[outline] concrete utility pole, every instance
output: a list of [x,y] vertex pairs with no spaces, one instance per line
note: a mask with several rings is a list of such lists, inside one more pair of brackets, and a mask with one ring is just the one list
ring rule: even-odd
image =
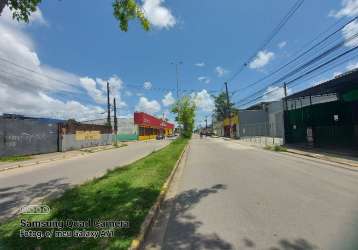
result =
[[207,116],[205,116],[206,129],[205,127],[206,135],[207,133],[207,128],[208,130],[207,121]]
[[116,99],[115,97],[113,101],[114,109],[114,130],[115,134],[117,134],[118,128],[117,112],[116,103]]
[[[179,74],[178,65],[182,65],[184,63],[180,61],[178,62],[173,62],[170,64],[175,65],[176,71],[176,89],[177,99],[179,103],[180,94],[179,96]],[[178,107],[179,111],[178,109],[178,122],[180,134],[182,131],[181,132],[180,119],[180,104]]]
[[117,114],[116,103],[116,99],[115,97],[113,101],[114,109],[114,129],[115,143],[116,147],[117,145],[117,136],[118,126],[117,121],[118,123],[117,118]]
[[110,107],[110,95],[109,82],[107,82],[107,125],[110,126],[111,126],[111,122]]
[[231,114],[229,113],[231,113],[229,94],[228,89],[227,82],[223,83],[225,84],[226,94],[227,103],[226,116],[229,120],[230,131],[228,132],[230,133],[229,136],[230,138],[232,133],[231,118]]

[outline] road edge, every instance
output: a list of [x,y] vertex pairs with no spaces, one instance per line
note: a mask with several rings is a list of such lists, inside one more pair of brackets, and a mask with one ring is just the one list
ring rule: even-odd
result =
[[140,228],[140,231],[138,235],[134,240],[133,238],[131,245],[128,249],[129,250],[138,250],[141,248],[146,236],[151,228],[153,224],[159,213],[160,208],[163,202],[168,190],[170,185],[171,185],[173,178],[189,146],[190,142],[190,139],[187,144],[184,148],[179,158],[176,162],[174,167],[165,183],[163,185],[161,189],[161,191],[156,201],[149,211],[145,219]]

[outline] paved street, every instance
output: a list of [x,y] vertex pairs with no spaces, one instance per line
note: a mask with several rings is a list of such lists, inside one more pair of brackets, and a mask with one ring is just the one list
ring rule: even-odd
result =
[[158,141],[136,142],[131,143],[126,147],[99,152],[66,160],[57,161],[52,163],[47,163],[32,167],[28,167],[2,172],[0,172],[0,221],[5,218],[10,216],[16,212],[21,206],[36,202],[39,199],[60,193],[64,190],[72,185],[82,183],[94,177],[103,175],[108,169],[112,169],[118,166],[123,166],[147,155],[153,151],[161,148],[168,144],[167,140],[163,141]]
[[205,138],[207,139],[193,139],[185,163],[177,177],[178,180],[170,192],[174,193],[166,201],[168,207],[164,208],[146,242],[146,249],[213,249],[256,249],[279,250],[311,250],[315,249],[334,250],[351,250],[358,249],[357,239],[358,231],[358,172],[330,165],[323,161],[271,152],[219,139]]

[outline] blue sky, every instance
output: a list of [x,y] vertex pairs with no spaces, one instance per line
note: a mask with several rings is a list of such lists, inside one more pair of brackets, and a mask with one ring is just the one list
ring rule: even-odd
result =
[[[176,89],[175,67],[170,62],[184,62],[179,67],[180,89],[185,90],[196,90],[195,93],[181,92],[181,94],[191,94],[197,103],[199,108],[197,122],[202,123],[204,116],[210,114],[214,104],[209,93],[223,89],[223,84],[258,48],[263,41],[297,0],[244,1],[228,0],[219,2],[212,0],[201,1],[183,0],[143,0],[142,4],[152,25],[152,31],[144,32],[136,21],[129,23],[129,32],[121,32],[115,19],[112,14],[112,0],[102,0],[52,1],[44,0],[28,25],[12,22],[7,9],[0,18],[0,57],[17,64],[16,66],[0,60],[0,106],[0,112],[8,113],[13,112],[47,117],[89,119],[104,117],[103,112],[105,108],[104,84],[109,79],[113,88],[113,93],[120,101],[120,115],[127,116],[138,110],[149,112],[156,115],[167,114],[171,104],[176,96],[175,90],[171,95],[168,90]],[[306,1],[278,34],[236,78],[229,83],[230,90],[244,89],[233,96],[233,101],[238,102],[268,83],[261,83],[254,87],[243,89],[250,83],[262,77],[294,57],[295,53],[305,44],[338,20],[347,20],[358,13],[358,0],[332,0],[330,1]],[[288,91],[293,92],[334,76],[356,66],[356,60],[352,60],[336,68],[307,81]],[[278,89],[269,98],[278,98],[282,90]],[[22,69],[19,65],[33,70],[47,77]]]

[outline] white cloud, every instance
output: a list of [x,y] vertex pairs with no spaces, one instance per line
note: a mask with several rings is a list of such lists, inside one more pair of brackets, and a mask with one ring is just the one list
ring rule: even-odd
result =
[[192,99],[195,103],[198,109],[199,109],[205,112],[212,112],[214,109],[214,100],[212,96],[206,91],[208,90],[203,89],[203,90],[197,93],[192,93],[191,96]]
[[343,37],[344,37],[346,41],[345,45],[348,47],[354,47],[358,45],[358,37],[356,37],[352,39],[350,39],[358,33],[358,22],[356,19],[355,21],[347,25],[342,31]]
[[162,102],[165,107],[170,106],[175,103],[175,98],[173,96],[172,92],[168,92],[164,97],[162,100]]
[[358,62],[350,62],[347,66],[346,68],[348,71],[353,70],[358,68]]
[[277,46],[281,49],[284,48],[287,44],[287,42],[285,41],[280,42]]
[[353,17],[357,15],[358,13],[358,0],[343,0],[342,3],[342,8],[338,11],[331,11],[329,15],[337,18],[346,17]]
[[337,77],[343,73],[341,72],[334,72],[333,75],[334,78]]
[[205,76],[200,76],[202,77],[198,77],[198,80],[207,84],[208,84],[212,81],[211,80],[210,78]]
[[[275,101],[279,100],[284,97],[284,89],[283,87],[271,86],[269,87],[268,87],[265,93],[266,93],[262,98],[261,102],[262,101],[267,102],[271,101]],[[289,89],[287,89],[288,94],[290,94],[291,90]]]
[[25,91],[21,91],[8,85],[4,84],[0,81],[0,113],[7,113],[24,114],[28,116],[43,117],[48,117],[62,119],[66,119],[73,118],[78,120],[83,119],[95,119],[103,116],[104,109],[98,106],[88,105],[84,105],[77,101],[72,100],[62,101],[52,97],[45,93],[40,91],[36,92]]
[[161,110],[161,106],[158,101],[154,100],[151,101],[147,99],[148,98],[141,96],[143,97],[140,97],[139,101],[135,108],[136,111],[144,112],[146,113],[153,114],[157,113]]
[[249,67],[252,69],[259,69],[267,65],[274,57],[274,54],[275,53],[264,50],[259,52],[258,53],[256,57],[255,57],[253,61],[250,62]]
[[143,85],[143,88],[147,90],[151,89],[152,87],[152,83],[149,81],[145,81]]
[[107,102],[107,82],[109,83],[110,89],[110,101],[112,102],[114,97],[115,99],[116,97],[116,103],[118,107],[123,107],[126,105],[121,99],[120,92],[118,92],[122,89],[123,83],[123,81],[117,76],[115,75],[108,79],[109,80],[104,80],[100,78],[96,78],[96,80],[93,79],[88,77],[84,77],[80,78],[80,82],[83,87],[87,92],[87,93],[96,103],[101,104],[106,104]]
[[196,63],[195,66],[200,67],[204,67],[206,64],[203,62],[198,62],[200,63]]
[[162,28],[167,28],[167,29],[172,27],[176,24],[176,20],[174,16],[172,15],[171,10],[163,6],[164,0],[142,0],[143,4],[142,8],[145,16],[147,17],[149,21],[153,26],[161,29]]
[[131,91],[126,90],[125,93],[126,96],[132,96],[133,95]]
[[221,77],[227,74],[229,71],[220,66],[217,66],[215,69],[215,71],[218,77]]
[[[13,20],[8,9],[4,9],[0,21],[0,59],[0,97],[0,113],[13,113],[39,117],[40,116],[64,119],[72,118],[79,119],[86,119],[102,117],[103,108],[99,106],[88,104],[86,92],[93,90],[93,96],[101,100],[101,98],[97,91],[93,89],[93,84],[90,78],[85,78],[85,92],[81,84],[80,77],[75,74],[43,64],[35,50],[36,46],[31,38],[26,32],[28,25]],[[30,17],[30,24],[47,24],[39,9]],[[118,79],[113,78],[109,80],[115,85],[119,84]],[[84,100],[81,104],[78,100]]]

